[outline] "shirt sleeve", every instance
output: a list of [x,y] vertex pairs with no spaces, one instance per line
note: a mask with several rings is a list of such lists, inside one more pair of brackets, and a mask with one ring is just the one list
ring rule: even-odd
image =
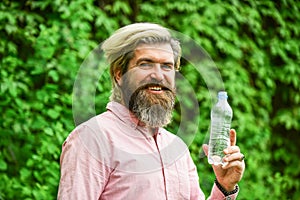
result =
[[209,196],[208,200],[235,200],[238,194],[238,192],[236,192],[236,193],[225,197],[225,196],[218,188],[215,183],[214,183],[211,193],[210,198]]
[[57,198],[60,200],[71,199],[77,200],[78,199],[82,200],[83,199],[95,200],[99,198],[104,188],[111,170],[90,152],[86,142],[81,138],[91,137],[89,140],[93,143],[93,137],[91,131],[88,127],[83,126],[75,129],[68,137],[64,143],[62,147],[62,151],[60,159],[61,174]]

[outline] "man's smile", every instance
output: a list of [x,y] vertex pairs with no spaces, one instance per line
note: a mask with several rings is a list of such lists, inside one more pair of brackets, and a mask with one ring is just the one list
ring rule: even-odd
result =
[[147,88],[150,90],[156,91],[160,91],[163,89],[159,86],[151,86]]
[[147,84],[143,86],[139,89],[143,89],[146,90],[151,93],[156,94],[160,94],[164,92],[165,91],[169,91],[171,90],[167,87],[159,84]]

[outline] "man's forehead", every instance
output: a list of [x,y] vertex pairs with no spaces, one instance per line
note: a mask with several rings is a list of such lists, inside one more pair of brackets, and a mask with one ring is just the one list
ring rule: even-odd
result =
[[147,56],[150,58],[166,59],[168,58],[173,59],[173,51],[170,44],[141,44],[143,45],[139,45],[135,50],[135,57]]
[[147,50],[156,51],[154,50],[161,51],[165,51],[169,53],[173,53],[173,50],[170,44],[168,43],[157,43],[153,44],[142,44],[138,45],[135,49],[136,51],[143,50]]

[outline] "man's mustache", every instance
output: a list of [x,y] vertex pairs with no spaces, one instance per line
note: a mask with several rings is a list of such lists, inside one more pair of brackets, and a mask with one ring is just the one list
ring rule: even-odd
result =
[[150,82],[146,82],[142,83],[142,85],[138,87],[135,91],[138,91],[147,89],[155,87],[157,88],[161,88],[161,90],[174,92],[174,87],[173,89],[170,85],[161,83],[161,82],[156,81],[152,81]]

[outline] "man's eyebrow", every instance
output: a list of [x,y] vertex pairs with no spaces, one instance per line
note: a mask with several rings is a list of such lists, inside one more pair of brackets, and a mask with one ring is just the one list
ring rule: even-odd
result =
[[145,58],[147,57],[143,58],[139,58],[136,63],[140,63],[145,61],[146,62],[155,63],[159,63],[169,65],[174,65],[174,62],[169,61],[163,62],[158,62],[150,58]]
[[142,61],[150,62],[154,63],[155,61],[153,59],[149,58],[139,58],[137,61],[137,63],[144,62]]

